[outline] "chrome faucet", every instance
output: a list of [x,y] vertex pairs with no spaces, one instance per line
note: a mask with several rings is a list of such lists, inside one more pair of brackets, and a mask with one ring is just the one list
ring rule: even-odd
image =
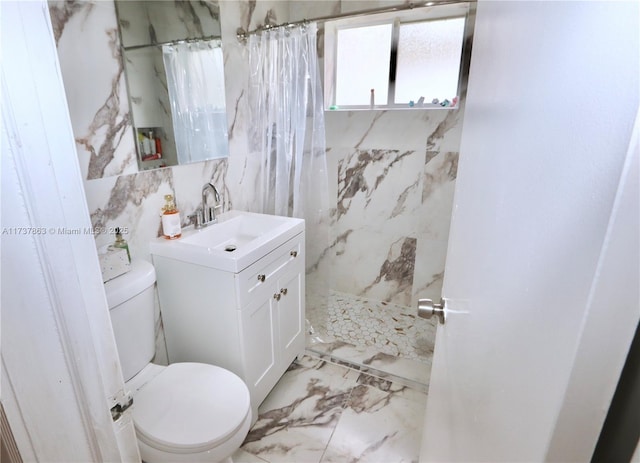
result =
[[[195,228],[201,228],[217,222],[216,213],[216,209],[222,208],[220,196],[214,185],[210,183],[206,183],[202,189],[202,208],[198,209],[194,215],[195,217]],[[216,205],[214,206],[209,206],[208,197],[209,197],[208,193],[212,191]]]

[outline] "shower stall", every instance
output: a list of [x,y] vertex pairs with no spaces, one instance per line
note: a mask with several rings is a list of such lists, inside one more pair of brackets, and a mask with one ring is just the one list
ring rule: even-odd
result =
[[[310,262],[307,275],[308,287],[320,286],[316,280],[327,281],[327,298],[307,301],[307,350],[317,354],[424,390],[428,387],[437,321],[418,318],[417,307],[420,297],[440,301],[445,266],[466,94],[476,6],[462,2],[437,9],[424,8],[405,13],[394,11],[401,29],[393,33],[392,44],[399,54],[397,65],[402,61],[403,21],[415,28],[421,19],[417,15],[457,16],[465,19],[461,38],[457,71],[459,100],[454,108],[438,107],[422,108],[394,106],[389,96],[389,105],[362,110],[330,110],[325,112],[326,142],[329,185],[329,242],[318,262]],[[340,39],[336,31],[352,26],[361,28],[379,12],[368,12],[352,21],[349,14],[334,25],[328,17],[324,27],[325,106],[332,104],[337,83],[332,80],[333,65],[340,67],[335,50]],[[390,79],[390,90],[399,79]]]
[[[416,308],[419,297],[440,300],[455,183],[474,16],[469,3],[459,2],[446,11],[466,20],[458,38],[457,93],[452,106],[433,104],[428,108],[388,104],[362,111],[328,105],[328,93],[333,94],[330,71],[336,62],[332,53],[337,39],[329,24],[337,15],[322,17],[318,23],[297,22],[292,8],[291,25],[238,34],[240,39],[248,42],[250,78],[248,99],[253,111],[250,151],[261,161],[261,197],[266,199],[261,212],[304,217],[307,230],[307,349],[316,354],[427,390],[435,337],[435,321],[418,318]],[[412,14],[433,15],[434,8],[411,9],[399,6],[360,14],[357,25],[374,13],[395,14],[402,9],[402,21],[409,23]],[[355,15],[350,12],[338,15],[342,21]],[[290,99],[307,92],[308,99]],[[324,86],[320,82],[324,64]],[[288,72],[272,72],[274,67]],[[306,16],[303,6],[297,12]],[[403,34],[402,23],[397,34]]]

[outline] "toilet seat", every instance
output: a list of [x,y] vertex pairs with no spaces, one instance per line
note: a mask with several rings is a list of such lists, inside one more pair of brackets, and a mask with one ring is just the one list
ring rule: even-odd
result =
[[241,379],[231,372],[216,366],[197,363],[176,363],[169,366],[139,390],[134,399],[133,418],[136,431],[139,439],[148,445],[159,450],[175,453],[193,453],[205,451],[218,446],[234,436],[244,424],[250,411],[250,397],[247,387]]

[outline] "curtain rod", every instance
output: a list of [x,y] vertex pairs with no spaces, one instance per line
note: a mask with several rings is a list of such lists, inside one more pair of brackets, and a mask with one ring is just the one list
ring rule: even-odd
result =
[[246,42],[249,36],[273,29],[307,24],[311,22],[322,22],[331,20],[355,17],[378,13],[402,11],[425,7],[466,3],[473,3],[478,0],[432,0],[405,4],[394,6],[377,8],[355,12],[343,13],[318,17],[311,19],[306,19],[273,25],[266,24],[251,31],[246,31],[240,28],[238,29],[237,38],[240,42]]
[[176,45],[188,43],[194,43],[204,41],[221,40],[221,36],[205,36],[207,37],[196,38],[192,38],[156,43],[142,45],[138,45],[126,47],[122,46],[123,51],[128,51],[140,49],[150,47],[160,47],[166,45]]

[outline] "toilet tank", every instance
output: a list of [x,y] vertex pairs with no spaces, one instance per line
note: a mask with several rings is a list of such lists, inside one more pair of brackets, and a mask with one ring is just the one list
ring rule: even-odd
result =
[[117,348],[125,381],[129,380],[150,363],[155,354],[154,285],[156,279],[155,270],[151,263],[141,260],[133,260],[128,272],[109,281],[104,284]]

